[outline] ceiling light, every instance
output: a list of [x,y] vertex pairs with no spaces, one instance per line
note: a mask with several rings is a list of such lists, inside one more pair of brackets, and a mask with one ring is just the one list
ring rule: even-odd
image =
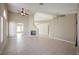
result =
[[27,14],[24,8],[20,9],[22,10],[18,10],[20,14],[20,15],[24,16],[29,15],[28,12]]

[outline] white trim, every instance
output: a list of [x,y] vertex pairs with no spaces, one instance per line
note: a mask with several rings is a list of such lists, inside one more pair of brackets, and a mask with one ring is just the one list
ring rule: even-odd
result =
[[49,39],[53,39],[66,42],[72,44],[76,45],[74,44],[76,43],[66,40],[55,37]]

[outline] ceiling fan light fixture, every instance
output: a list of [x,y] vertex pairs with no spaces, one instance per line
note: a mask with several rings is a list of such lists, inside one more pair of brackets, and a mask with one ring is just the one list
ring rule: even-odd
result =
[[23,7],[21,11],[20,10],[20,15],[25,16],[30,14],[26,13],[26,12]]
[[19,13],[23,16],[25,16],[27,14],[23,13]]

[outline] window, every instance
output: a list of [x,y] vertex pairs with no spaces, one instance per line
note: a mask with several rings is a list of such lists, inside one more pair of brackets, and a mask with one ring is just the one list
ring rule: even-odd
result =
[[1,17],[1,42],[3,42],[3,17]]
[[19,38],[18,43],[22,37],[24,29],[24,24],[22,23],[17,23],[16,30],[17,34],[16,32],[17,38],[18,40]]
[[3,15],[5,19],[7,19],[6,14],[6,12],[5,9]]
[[24,24],[22,23],[17,23],[17,32],[19,32],[19,33],[24,31]]

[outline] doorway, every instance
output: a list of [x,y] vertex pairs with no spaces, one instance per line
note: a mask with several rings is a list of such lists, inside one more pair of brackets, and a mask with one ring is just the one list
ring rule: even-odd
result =
[[22,23],[17,23],[16,26],[16,35],[18,39],[19,37],[19,40],[22,36],[24,32],[24,24]]

